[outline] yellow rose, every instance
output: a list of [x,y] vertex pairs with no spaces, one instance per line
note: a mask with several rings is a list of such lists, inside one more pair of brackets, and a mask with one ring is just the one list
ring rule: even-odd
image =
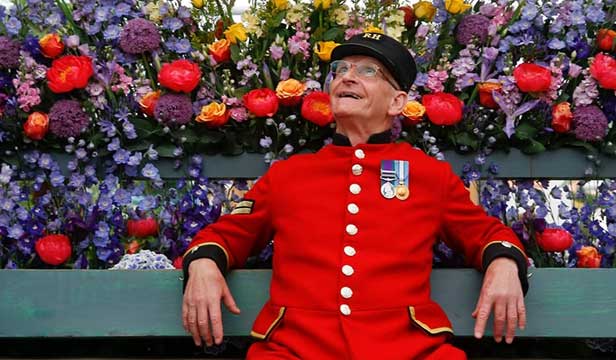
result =
[[288,6],[288,0],[272,0],[273,3],[275,8],[279,10],[283,10],[287,8]]
[[409,125],[416,124],[421,121],[425,113],[425,107],[420,103],[416,101],[409,101],[405,106],[401,114],[411,121],[408,123]]
[[236,23],[231,25],[228,29],[224,31],[224,34],[227,40],[229,40],[232,44],[236,44],[238,40],[241,42],[243,42],[247,40],[247,35],[246,30],[243,24],[241,23]]
[[459,14],[471,8],[471,5],[467,4],[462,0],[445,0],[445,7],[448,12],[455,15],[455,14]]
[[200,114],[194,119],[198,122],[206,124],[209,127],[218,127],[224,125],[228,121],[229,117],[229,113],[226,108],[226,104],[222,103],[213,102],[202,107]]
[[384,31],[380,28],[373,25],[370,25],[363,29],[366,34],[368,32],[373,33],[377,33],[384,34]]
[[276,95],[282,105],[288,106],[292,106],[296,105],[301,101],[301,97],[303,94],[306,88],[305,84],[295,79],[290,78],[290,79],[279,82],[276,88]]
[[328,9],[331,5],[331,0],[314,0],[314,5],[315,9],[318,9],[320,7],[324,10]]
[[416,18],[421,20],[432,21],[436,13],[436,9],[431,2],[427,1],[421,1],[413,5],[413,8]]
[[194,8],[201,9],[203,7],[204,3],[204,1],[202,0],[192,0],[192,4]]
[[331,57],[332,50],[337,46],[339,45],[338,43],[331,41],[320,41],[315,44],[314,52],[315,52],[322,61],[330,61]]

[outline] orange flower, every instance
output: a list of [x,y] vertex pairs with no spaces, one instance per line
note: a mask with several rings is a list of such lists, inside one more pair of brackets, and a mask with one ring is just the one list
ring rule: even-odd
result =
[[329,94],[321,91],[314,91],[305,97],[301,107],[301,114],[303,118],[321,127],[333,122],[334,118],[330,105],[330,101]]
[[140,107],[143,113],[147,115],[152,117],[154,116],[154,112],[157,102],[160,97],[161,91],[159,90],[157,91],[152,91],[143,96],[139,102]]
[[433,123],[437,125],[454,125],[461,121],[462,119],[463,102],[458,98],[452,94],[441,92],[437,93],[424,95],[422,99],[422,103],[425,107],[428,118]]
[[515,67],[513,75],[520,90],[524,92],[539,93],[548,91],[550,87],[552,78],[550,70],[544,67],[531,63],[523,63]]
[[35,251],[44,263],[56,266],[64,263],[70,258],[72,251],[72,247],[69,238],[65,235],[58,234],[60,235],[48,235],[38,239],[35,245]]
[[616,60],[610,56],[602,53],[596,55],[594,60],[590,66],[590,72],[592,77],[596,79],[601,87],[605,89],[616,90]]
[[576,251],[577,257],[577,267],[586,268],[596,268],[600,267],[602,256],[598,252],[596,248],[592,246],[583,246],[582,248]]
[[40,112],[34,112],[28,116],[27,120],[24,124],[24,131],[25,135],[31,139],[35,140],[39,140],[43,139],[47,132],[49,127],[49,119],[47,114]]
[[56,33],[52,33],[44,36],[39,40],[39,44],[41,52],[44,56],[52,59],[58,56],[63,53],[65,47],[60,37]]
[[74,89],[81,89],[86,87],[90,78],[94,73],[91,57],[69,55],[53,60],[52,65],[47,72],[48,86],[53,93],[64,93],[72,91]]
[[229,110],[228,112],[224,103],[211,102],[211,103],[207,105],[202,107],[201,112],[195,119],[197,122],[204,123],[209,127],[219,127],[227,123],[230,115]]
[[230,42],[226,39],[221,39],[209,45],[208,46],[209,51],[212,56],[217,63],[222,63],[226,61],[230,60],[231,55],[230,48]]
[[483,106],[488,108],[497,109],[500,107],[498,105],[495,101],[492,95],[493,91],[500,91],[502,87],[501,83],[489,82],[483,82],[478,84],[479,96],[479,103]]
[[158,224],[156,219],[152,218],[144,218],[146,219],[128,220],[127,223],[127,232],[128,236],[132,236],[138,238],[142,238],[157,235],[159,229]]
[[569,131],[571,126],[571,123],[573,119],[573,115],[570,107],[570,103],[566,102],[562,102],[557,104],[553,106],[552,111],[552,127],[556,133],[565,133]]
[[276,95],[282,105],[287,106],[292,106],[296,105],[301,101],[301,97],[303,94],[306,88],[305,84],[297,80],[291,78],[287,80],[281,81],[278,84],[276,88]]
[[126,252],[129,254],[134,254],[139,251],[140,247],[141,246],[137,240],[134,240],[125,246]]
[[600,29],[597,36],[597,44],[598,48],[604,51],[611,51],[615,50],[615,47],[616,31],[609,29]]
[[163,64],[158,76],[158,80],[162,86],[177,92],[190,93],[198,85],[201,78],[201,71],[198,65],[186,59],[180,59],[172,62]]
[[257,89],[252,90],[243,96],[243,101],[246,108],[257,117],[271,117],[278,111],[279,103],[275,92],[268,88]]
[[543,232],[536,235],[537,243],[542,250],[548,252],[561,252],[566,250],[570,248],[573,243],[573,239],[571,235],[567,230],[558,228],[546,228]]
[[422,121],[426,109],[422,104],[416,101],[409,101],[405,106],[401,114],[405,117],[404,122],[405,125],[412,126],[417,124]]

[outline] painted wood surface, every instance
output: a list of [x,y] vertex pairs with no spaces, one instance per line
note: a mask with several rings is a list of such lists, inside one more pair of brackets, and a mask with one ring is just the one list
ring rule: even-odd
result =
[[[136,336],[186,336],[181,324],[181,273],[177,271],[48,270],[0,270],[0,337],[16,338],[23,337],[113,337]],[[531,287],[526,299],[529,322],[527,329],[518,335],[525,337],[616,337],[616,269],[578,269],[545,268],[532,270]],[[474,321],[470,315],[474,307],[481,283],[481,275],[473,269],[436,269],[432,277],[432,291],[434,299],[442,305],[452,321],[456,334],[460,336],[472,336]],[[267,297],[271,273],[267,270],[237,270],[228,275],[230,288],[243,313],[238,317],[225,312],[224,325],[226,334],[239,336],[248,335],[253,320]]]

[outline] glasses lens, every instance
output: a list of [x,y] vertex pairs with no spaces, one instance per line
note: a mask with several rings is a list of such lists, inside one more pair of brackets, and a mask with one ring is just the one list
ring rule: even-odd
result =
[[350,67],[350,63],[347,62],[342,60],[337,60],[333,62],[330,65],[332,73],[336,74],[337,75],[341,75],[349,71]]
[[378,69],[375,65],[369,64],[362,64],[357,67],[358,74],[365,77],[373,77],[377,75]]

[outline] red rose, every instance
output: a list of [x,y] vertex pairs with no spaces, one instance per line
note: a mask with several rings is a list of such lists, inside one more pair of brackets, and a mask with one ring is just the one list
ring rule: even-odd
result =
[[25,135],[31,139],[35,140],[39,140],[43,139],[47,132],[49,127],[49,119],[47,114],[40,112],[34,112],[28,116],[27,120],[24,124],[24,131]]
[[538,244],[541,249],[547,252],[561,252],[566,250],[570,248],[573,243],[573,239],[571,235],[567,230],[556,228],[546,228],[543,232],[536,235],[536,239]]
[[614,51],[614,41],[616,38],[616,31],[609,29],[600,29],[597,36],[597,44],[598,48],[604,51]]
[[161,85],[176,92],[190,93],[199,83],[201,76],[201,72],[198,65],[186,59],[180,59],[172,62],[163,64],[158,75],[158,80]]
[[616,59],[602,53],[596,55],[594,60],[590,66],[590,72],[592,77],[596,79],[601,87],[605,89],[616,90]]
[[598,252],[596,248],[592,246],[583,246],[582,248],[576,251],[577,257],[577,267],[586,268],[596,268],[600,267],[602,256]]
[[128,236],[132,236],[138,238],[142,238],[157,235],[159,227],[156,219],[152,218],[145,218],[147,219],[129,220],[127,222],[127,232]]
[[48,85],[51,91],[55,93],[63,93],[71,91],[74,89],[80,89],[85,88],[88,84],[89,79],[94,73],[91,57],[68,55],[57,59],[53,60],[52,65],[47,72]]
[[314,91],[304,98],[301,108],[301,114],[303,118],[319,126],[325,126],[334,120],[333,114],[330,105],[330,98],[328,93],[318,91]]
[[406,6],[402,6],[398,9],[404,12],[404,23],[406,27],[413,27],[415,23],[416,19],[413,9],[409,6],[405,5]]
[[548,91],[551,85],[552,77],[550,70],[544,67],[531,63],[523,63],[514,68],[513,75],[517,85],[521,91],[536,93]]
[[152,91],[143,96],[139,102],[140,107],[143,112],[149,116],[154,117],[154,111],[157,102],[160,97],[161,91],[159,90],[157,91]]
[[498,104],[495,101],[493,97],[493,91],[499,91],[502,89],[502,85],[500,83],[490,82],[483,82],[478,85],[479,95],[479,103],[483,106],[488,108],[497,109],[499,108]]
[[51,58],[55,58],[63,53],[65,47],[60,37],[57,34],[53,33],[52,34],[48,34],[42,37],[39,41],[40,50],[42,54],[46,57]]
[[552,111],[552,127],[556,133],[565,133],[569,131],[571,126],[571,123],[573,119],[573,115],[570,107],[570,103],[566,102],[562,102],[553,106]]
[[182,269],[183,267],[183,258],[182,256],[178,256],[178,257],[174,259],[172,265],[173,263],[174,268],[178,269]]
[[72,250],[71,244],[69,238],[65,235],[48,235],[38,239],[35,245],[35,251],[44,263],[56,266],[64,263],[70,258]]
[[257,117],[272,117],[278,110],[279,102],[275,92],[268,88],[257,89],[252,90],[243,96],[243,101],[246,108]]
[[463,103],[459,98],[449,93],[439,92],[439,93],[423,95],[422,103],[426,110],[426,113],[430,121],[437,125],[454,125],[461,121],[462,117]]
[[217,63],[222,63],[227,61],[231,59],[230,45],[231,43],[226,39],[221,39],[209,45],[208,44],[208,48],[209,52]]

